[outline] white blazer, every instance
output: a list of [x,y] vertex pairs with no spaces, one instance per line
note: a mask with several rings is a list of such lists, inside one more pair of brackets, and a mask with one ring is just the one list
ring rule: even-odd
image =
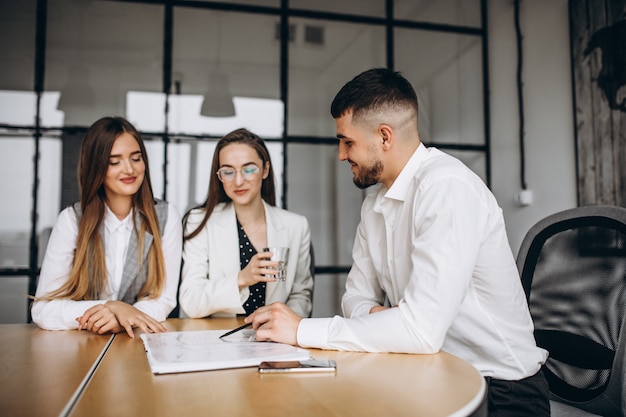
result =
[[[248,286],[239,291],[237,280],[240,269],[239,244],[235,210],[232,203],[220,203],[214,210],[201,232],[192,239],[185,241],[183,251],[183,265],[179,298],[180,305],[184,313],[191,318],[196,318],[214,315],[223,315],[246,314],[242,304],[247,300],[250,293]],[[310,231],[307,219],[303,216],[264,203],[266,217],[268,246],[290,247],[286,282],[268,282],[266,286],[266,305],[278,301],[283,302],[301,317],[308,317],[312,308],[313,279],[310,270]],[[204,213],[203,209],[194,209],[188,217],[185,229],[185,235],[196,229],[202,220]]]

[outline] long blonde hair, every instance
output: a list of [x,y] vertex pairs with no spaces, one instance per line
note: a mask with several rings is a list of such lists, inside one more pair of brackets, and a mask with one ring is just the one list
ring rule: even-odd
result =
[[132,197],[132,207],[141,220],[139,230],[134,222],[134,231],[138,236],[138,265],[143,268],[142,258],[144,236],[146,232],[152,234],[154,239],[148,253],[148,272],[146,281],[137,298],[157,298],[162,293],[165,282],[165,269],[160,230],[151,185],[147,152],[141,136],[131,123],[120,117],[105,117],[95,122],[86,132],[81,148],[78,169],[81,214],[79,224],[74,259],[69,278],[59,289],[42,297],[43,299],[64,298],[75,300],[90,300],[97,299],[106,286],[108,278],[104,249],[100,232],[105,214],[106,200],[104,182],[109,165],[109,156],[115,140],[124,132],[133,136],[139,145],[145,165],[144,179],[138,191]]

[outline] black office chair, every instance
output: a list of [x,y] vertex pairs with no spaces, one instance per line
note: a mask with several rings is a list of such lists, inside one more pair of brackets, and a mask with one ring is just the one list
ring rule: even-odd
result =
[[578,415],[626,416],[626,388],[624,384],[626,365],[624,313],[626,309],[626,208],[611,206],[588,206],[566,210],[549,216],[532,227],[524,238],[517,259],[517,263],[535,327],[536,343],[551,353],[544,369],[550,386],[552,415],[572,415],[572,411],[578,409]]

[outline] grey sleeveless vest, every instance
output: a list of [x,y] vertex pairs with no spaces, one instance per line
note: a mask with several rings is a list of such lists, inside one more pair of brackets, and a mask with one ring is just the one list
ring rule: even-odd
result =
[[[117,299],[130,304],[134,304],[140,291],[147,279],[148,267],[147,256],[153,241],[153,235],[147,232],[144,234],[143,251],[141,258],[143,264],[141,269],[139,268],[137,252],[138,252],[138,236],[134,229],[131,233],[120,286]],[[160,229],[161,235],[163,234],[167,221],[168,213],[168,203],[161,200],[155,200],[155,209]],[[78,202],[72,205],[77,217],[77,222],[80,222],[82,214],[80,203]],[[141,219],[137,211],[134,214],[134,221],[138,231],[141,224]],[[104,236],[101,231],[102,238]]]

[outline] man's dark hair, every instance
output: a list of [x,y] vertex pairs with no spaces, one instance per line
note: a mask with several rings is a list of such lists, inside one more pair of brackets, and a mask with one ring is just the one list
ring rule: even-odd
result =
[[401,108],[412,107],[417,114],[418,107],[417,96],[411,84],[399,72],[384,68],[374,68],[361,73],[344,85],[335,97],[331,105],[331,114],[333,118],[338,118],[351,109],[355,118],[361,113],[373,110],[380,110],[391,107],[397,107]]

